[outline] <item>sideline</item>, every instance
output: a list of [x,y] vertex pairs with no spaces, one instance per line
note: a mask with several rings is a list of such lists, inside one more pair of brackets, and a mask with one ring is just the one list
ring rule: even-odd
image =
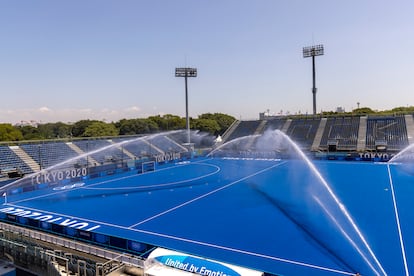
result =
[[405,249],[400,222],[396,199],[393,182],[389,164],[387,164],[387,168],[388,172],[390,185],[391,189],[392,198],[393,202],[395,215],[398,231],[401,249],[402,256],[404,264],[405,271],[405,275],[407,276],[411,275],[409,273],[407,260],[406,257]]
[[140,225],[144,223],[159,217],[177,209],[187,205],[203,198],[234,185],[249,178],[259,174],[286,163],[286,161],[284,162],[278,163],[274,165],[267,168],[261,170],[250,175],[244,177],[219,188],[202,195],[183,203],[172,208],[166,210],[160,213],[146,219],[142,221],[129,226],[129,228],[132,228]]

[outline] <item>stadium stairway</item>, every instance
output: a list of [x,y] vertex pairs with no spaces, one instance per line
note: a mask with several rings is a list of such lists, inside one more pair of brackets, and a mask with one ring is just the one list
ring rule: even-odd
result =
[[367,124],[367,116],[361,116],[360,119],[359,129],[358,132],[357,151],[359,152],[365,150],[366,146],[366,142]]
[[262,134],[264,131],[265,127],[267,123],[267,120],[262,120],[258,127],[257,128],[254,133],[254,135]]
[[412,114],[406,115],[405,114],[405,119],[407,132],[408,142],[410,144],[414,143],[414,118]]
[[[134,159],[135,159],[135,155],[130,152],[124,148],[120,146],[117,146],[117,148],[121,151],[123,151],[121,152],[129,157],[129,158]],[[115,142],[111,140],[108,140],[108,142],[112,143],[110,144],[115,144]]]
[[142,141],[152,148],[154,149],[161,154],[164,154],[164,151],[159,148],[152,143],[151,143],[148,141],[144,139]]
[[32,169],[33,172],[36,172],[40,170],[40,165],[31,157],[21,148],[18,146],[10,146],[9,148],[28,166]]
[[318,151],[322,138],[326,126],[327,120],[327,118],[322,118],[319,125],[318,129],[311,147],[311,151]]
[[[80,148],[76,145],[70,142],[69,142],[67,143],[66,143],[71,149],[80,155],[85,154],[85,152]],[[93,166],[91,165],[98,163],[97,161],[92,158],[92,156],[90,156],[88,157],[89,165]]]
[[172,143],[176,145],[176,146],[180,148],[184,151],[188,151],[188,149],[183,146],[175,141],[169,137],[167,136],[163,136]]
[[[263,133],[265,128],[265,126],[267,122],[267,120],[262,120],[254,132],[253,135],[258,135]],[[257,139],[252,139],[246,144],[246,148],[251,148],[251,147],[255,141]]]
[[291,123],[292,123],[292,119],[287,119],[282,129],[280,130],[284,133],[287,133],[288,130]]
[[241,121],[237,120],[235,120],[225,132],[222,136],[222,141],[223,143],[227,141],[227,140],[237,128],[239,125]]

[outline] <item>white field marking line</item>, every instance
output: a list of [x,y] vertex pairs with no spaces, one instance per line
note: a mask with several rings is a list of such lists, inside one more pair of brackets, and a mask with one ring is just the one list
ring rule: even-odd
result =
[[188,166],[188,165],[200,163],[207,160],[201,160],[197,161],[183,164],[175,165],[177,166],[172,166],[165,168],[159,169],[145,173],[139,174],[134,174],[118,178],[111,179],[99,182],[85,186],[84,187],[84,188],[89,187],[91,187],[99,185],[114,182],[118,182],[116,181],[132,178],[138,178],[143,176],[147,174],[153,173],[161,171],[174,169],[178,167]]
[[217,169],[213,172],[207,174],[192,178],[178,181],[174,182],[163,183],[150,185],[140,186],[135,186],[115,187],[110,187],[106,188],[98,187],[89,187],[87,186],[81,187],[85,190],[128,190],[141,189],[154,188],[168,186],[194,181],[205,178],[218,173],[221,169],[217,165],[209,164],[195,164],[198,165],[209,166]]
[[17,200],[9,203],[19,203],[33,200],[41,198],[43,198],[54,195],[76,190],[81,189],[81,187],[79,187],[75,188],[66,190],[62,190],[51,193],[41,195],[27,198],[19,200]]
[[146,219],[130,226],[128,228],[132,228],[159,217],[173,211],[189,204],[206,197],[217,192],[227,188],[231,186],[247,179],[251,177],[255,176],[285,163],[287,162],[282,162],[261,170],[252,174],[239,179],[219,188],[197,197],[178,205],[172,208],[166,210],[160,213]]
[[127,227],[90,219],[86,219],[74,216],[70,216],[54,212],[51,212],[34,208],[29,208],[13,204],[7,204],[8,206],[12,206],[17,208],[28,209],[33,211],[37,211],[43,213],[47,213],[52,215],[66,217],[71,219],[75,219],[83,221],[90,222],[94,223],[98,225],[103,225],[120,229],[141,233],[154,236],[176,240],[194,244],[200,245],[233,252],[252,256],[291,264],[316,269],[332,272],[345,275],[355,275],[354,273],[328,268],[306,263],[267,255],[228,247],[218,245],[205,242],[188,239],[169,235],[154,232]]
[[7,206],[11,206],[16,208],[20,208],[26,210],[35,211],[56,216],[63,217],[70,219],[74,219],[82,221],[89,222],[101,225],[105,225],[111,227],[123,229],[128,230],[128,228],[127,227],[109,223],[100,221],[93,220],[85,218],[73,216],[71,215],[58,213],[40,209],[23,206],[18,205],[10,203],[4,205]]
[[[46,197],[51,195],[60,194],[67,191],[68,190],[64,191],[60,191],[45,195],[42,195],[12,202],[5,203],[4,205],[11,206],[24,209],[28,209],[36,211],[65,217],[72,218],[89,222],[97,223],[108,226],[118,228],[130,230],[136,230],[130,228],[126,226],[122,226],[104,222],[78,217],[76,217],[69,215],[58,213],[48,211],[29,207],[17,205],[16,203],[19,203],[32,200],[32,199],[36,199]],[[208,159],[204,160],[200,160],[192,163],[200,163],[207,160]],[[81,189],[79,188],[73,188],[75,189],[70,189],[72,190]],[[189,165],[187,164],[183,164],[182,166]],[[167,169],[171,169],[169,168],[164,168],[163,170]],[[172,167],[170,168],[174,168],[176,167]]]
[[252,252],[244,250],[232,248],[214,244],[183,238],[178,237],[149,231],[133,229],[132,230],[140,232],[145,234],[152,235],[160,237],[186,242],[218,249],[252,256],[282,262],[300,266],[332,272],[345,275],[355,275],[355,273],[348,272],[339,270],[306,263],[303,262],[286,259],[273,256],[269,256],[264,254]]
[[358,252],[365,262],[370,268],[372,270],[378,275],[380,275],[379,273],[374,267],[365,255],[358,246],[336,219],[335,217],[328,209],[318,197],[314,195],[313,197],[314,199],[319,205],[325,213],[335,224],[342,234],[351,244],[357,252]]
[[405,248],[402,233],[397,205],[396,200],[393,182],[392,178],[389,164],[387,164],[387,168],[388,172],[390,185],[391,189],[392,198],[393,202],[395,215],[397,226],[399,237],[401,249],[402,256],[404,264],[405,271],[405,275],[408,276],[409,274],[408,266],[406,258]]
[[[23,199],[14,201],[9,203],[19,203],[36,199],[43,198],[50,196],[67,192],[68,190],[64,190],[56,192],[41,195]],[[120,178],[112,179],[95,183],[87,186],[87,187],[100,185],[125,179],[142,176],[144,174],[132,174],[134,175],[125,176]],[[207,160],[206,158],[205,160],[201,160],[184,164],[176,165],[178,166],[173,166],[157,170],[157,172],[160,171],[167,170],[179,167],[190,165],[190,164],[201,163]],[[78,188],[70,189],[70,191],[76,190],[82,188],[80,187]]]
[[153,173],[161,171],[174,169],[178,167],[188,166],[189,165],[201,163],[207,160],[207,159],[203,160],[200,160],[183,164],[176,165],[165,168],[159,169],[145,173],[139,174],[134,174],[118,178],[111,179],[99,182],[82,187],[84,188],[91,187],[99,185],[114,182],[118,182],[116,181],[132,178],[137,178],[142,177],[147,174]]

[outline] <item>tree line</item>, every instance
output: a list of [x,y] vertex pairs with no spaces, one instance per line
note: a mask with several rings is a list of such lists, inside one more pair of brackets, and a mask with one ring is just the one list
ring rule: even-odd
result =
[[405,107],[396,107],[392,109],[379,111],[380,110],[374,110],[368,107],[363,107],[354,109],[350,112],[345,112],[343,113],[339,112],[327,111],[323,111],[321,115],[323,116],[328,115],[353,116],[351,115],[393,115],[410,114],[414,113],[414,106],[409,106]]
[[[97,137],[108,136],[131,135],[147,134],[165,131],[186,129],[186,119],[172,114],[163,115],[151,116],[147,118],[127,119],[122,119],[116,122],[107,122],[96,120],[81,120],[71,124],[61,122],[40,124],[36,126],[26,125],[14,125],[7,123],[0,124],[0,141],[12,142],[13,141],[54,139],[65,138]],[[227,129],[236,119],[230,115],[219,113],[206,113],[194,118],[190,118],[190,128],[209,133],[216,136],[224,133]]]

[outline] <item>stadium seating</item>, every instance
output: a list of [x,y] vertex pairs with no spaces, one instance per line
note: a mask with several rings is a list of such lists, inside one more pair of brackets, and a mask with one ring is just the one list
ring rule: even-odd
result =
[[[283,131],[305,151],[330,151],[330,146],[335,145],[335,150],[346,152],[376,151],[381,146],[392,153],[400,151],[409,145],[409,138],[406,118],[412,115],[388,116],[342,116],[322,118],[314,116],[304,117],[289,117],[267,118],[266,120],[236,121],[223,143],[245,136],[264,133],[265,131],[278,129]],[[70,166],[78,165],[83,166],[88,162],[91,166],[93,161],[97,165],[99,165],[132,159],[146,158],[161,154],[173,152],[184,152],[188,150],[183,146],[187,141],[187,132],[183,130],[149,136],[133,136],[108,138],[99,138],[68,141],[58,141],[28,142],[16,143],[15,149],[6,144],[0,146],[0,170],[3,175],[7,175],[7,171],[18,170],[24,174],[28,174],[38,170],[37,167],[46,168],[58,164],[71,158],[81,157],[75,160],[76,164],[71,163]],[[234,147],[242,149],[252,144],[251,139],[234,143]],[[33,164],[29,164],[16,149],[27,154],[32,160]],[[200,135],[194,142],[200,146],[203,142],[204,136]],[[80,156],[90,152],[89,158]],[[212,145],[212,139],[207,139],[207,144]]]
[[182,146],[166,136],[162,135],[157,135],[152,137],[151,137],[146,141],[151,144],[156,145],[156,147],[160,149],[164,152],[181,152],[184,150]]
[[119,138],[113,139],[114,144],[115,143],[122,142],[126,142],[121,145],[121,149],[122,149],[130,153],[135,156],[136,159],[139,159],[141,157],[146,157],[150,156],[157,151],[148,143],[140,137],[136,138]]
[[267,120],[266,129],[267,130],[271,130],[282,129],[286,121],[287,120],[283,118],[281,119],[273,119]]
[[307,150],[309,149],[315,137],[320,122],[320,118],[316,117],[310,117],[312,118],[299,119],[293,120],[287,130],[286,134],[303,148]]
[[359,117],[332,117],[328,118],[319,148],[321,149],[328,150],[328,141],[337,141],[337,150],[356,150],[357,144],[359,124]]
[[113,146],[113,142],[109,140],[105,139],[90,139],[88,140],[81,140],[73,141],[73,143],[81,149],[85,153],[89,153],[89,155],[92,159],[101,164],[118,160],[121,160],[127,158],[120,148]]
[[0,145],[0,171],[3,173],[7,173],[7,171],[18,169],[22,171],[21,172],[25,174],[32,173],[32,169],[26,164],[6,145]]
[[241,121],[240,124],[237,125],[237,127],[230,135],[227,139],[228,141],[236,138],[249,135],[253,135],[254,134],[261,123],[261,121],[259,120],[254,120],[252,121]]
[[404,116],[393,116],[387,117],[369,116],[367,121],[367,125],[366,146],[367,150],[376,150],[376,146],[379,143],[383,144],[385,143],[388,150],[397,151],[401,150],[408,146],[408,141],[406,125]]
[[[374,151],[378,149],[378,145],[386,145],[387,150],[393,152],[397,152],[403,149],[409,145],[406,121],[405,116],[389,116],[379,115],[366,117],[354,116],[341,116],[324,118],[324,124],[322,126],[320,117],[292,117],[288,119],[283,117],[275,118],[267,118],[266,123],[265,130],[271,130],[278,129],[283,131],[293,140],[298,143],[303,150],[308,151],[329,151],[329,145],[335,145],[335,151]],[[233,130],[229,131],[231,134],[223,142],[233,140],[239,137],[256,133],[259,129],[260,121],[242,121],[238,124],[235,124]],[[360,143],[361,129],[364,130],[362,138],[365,136],[364,143]]]
[[43,143],[31,143],[21,144],[20,147],[34,160],[43,168],[46,168],[60,163],[74,157],[79,155],[69,147],[66,143],[62,142],[45,142]]

